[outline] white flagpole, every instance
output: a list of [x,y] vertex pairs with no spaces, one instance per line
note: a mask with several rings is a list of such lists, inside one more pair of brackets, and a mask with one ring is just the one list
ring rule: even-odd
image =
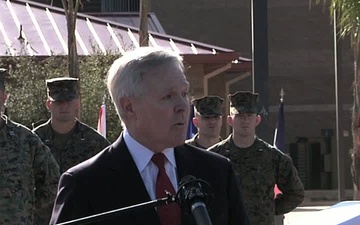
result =
[[100,108],[98,123],[97,131],[103,136],[106,138],[106,110],[105,97],[106,97],[104,94],[103,101],[103,102]]

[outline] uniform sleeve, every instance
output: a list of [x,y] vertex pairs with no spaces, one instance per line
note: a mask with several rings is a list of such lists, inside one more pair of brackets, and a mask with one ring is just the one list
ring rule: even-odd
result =
[[35,198],[36,204],[35,215],[35,223],[40,225],[49,223],[51,213],[56,194],[58,181],[60,176],[59,171],[59,167],[55,159],[51,153],[48,147],[44,145],[38,137],[34,134],[34,164],[33,164],[35,180]]
[[111,144],[107,139],[97,132],[93,130],[88,130],[84,135],[83,133],[84,137],[86,134],[87,139],[90,140],[91,140],[91,144],[89,144],[89,146],[92,150],[91,156],[92,156],[98,153],[107,147]]
[[279,215],[287,213],[291,211],[301,204],[304,199],[304,187],[301,181],[290,157],[286,155],[281,155],[279,165],[277,169],[277,184],[279,189],[281,190],[282,194],[278,195],[275,200],[275,215]]
[[249,220],[246,211],[242,194],[242,191],[240,186],[241,180],[237,180],[233,167],[230,162],[229,165],[229,170],[228,185],[229,183],[228,190],[228,200],[229,204],[228,208],[229,210],[228,225],[249,225]]

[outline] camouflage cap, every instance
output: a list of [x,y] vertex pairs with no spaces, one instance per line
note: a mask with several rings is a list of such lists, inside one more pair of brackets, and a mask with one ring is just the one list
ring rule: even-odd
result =
[[221,106],[224,99],[218,96],[204,96],[206,97],[199,98],[192,100],[192,104],[194,105],[197,112],[202,116],[220,116],[222,115],[221,110]]
[[228,95],[228,99],[230,100],[230,113],[232,114],[247,113],[257,113],[257,109],[258,99],[259,94],[248,91],[238,91],[238,92]]
[[6,69],[2,68],[0,68],[0,90],[5,90],[5,77],[9,75]]
[[52,101],[70,101],[78,97],[77,84],[78,86],[78,78],[62,77],[58,77],[60,78],[47,79],[46,82],[48,94],[49,99]]

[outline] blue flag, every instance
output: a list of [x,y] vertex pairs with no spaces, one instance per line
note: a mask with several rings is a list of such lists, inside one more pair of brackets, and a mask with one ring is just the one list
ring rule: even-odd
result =
[[279,108],[278,118],[277,127],[275,130],[274,137],[273,145],[280,150],[285,153],[287,153],[286,147],[285,144],[285,130],[284,111],[284,105],[283,100],[281,97]]
[[193,123],[193,118],[195,114],[194,106],[192,105],[191,104],[190,112],[189,123],[188,128],[187,139],[191,139],[197,132],[197,129]]

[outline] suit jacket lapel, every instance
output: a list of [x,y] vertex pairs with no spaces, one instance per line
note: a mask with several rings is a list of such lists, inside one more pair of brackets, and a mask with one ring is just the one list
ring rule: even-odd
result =
[[177,170],[178,182],[180,182],[182,178],[188,175],[194,175],[192,174],[195,170],[194,171],[196,164],[196,163],[192,157],[192,155],[186,145],[182,145],[174,148]]
[[[117,191],[119,200],[127,203],[127,206],[133,205],[150,201],[151,200],[144,184],[141,176],[124,140],[121,134],[117,141],[113,143],[110,154],[110,159],[109,168],[114,171],[116,175],[114,179],[119,178],[118,181],[114,181]],[[150,220],[152,224],[157,224],[161,225],[159,219],[155,209],[149,209],[144,211],[140,210],[142,216],[137,216],[135,219],[137,223],[135,224],[149,224]]]
[[[194,175],[193,173],[195,170],[196,163],[194,159],[191,157],[192,155],[188,148],[187,149],[186,145],[182,145],[175,148],[174,147],[177,170],[178,182],[180,183],[183,178],[188,175]],[[182,209],[182,224],[185,225],[191,224],[195,224],[193,219],[192,216],[189,211],[191,209]]]

